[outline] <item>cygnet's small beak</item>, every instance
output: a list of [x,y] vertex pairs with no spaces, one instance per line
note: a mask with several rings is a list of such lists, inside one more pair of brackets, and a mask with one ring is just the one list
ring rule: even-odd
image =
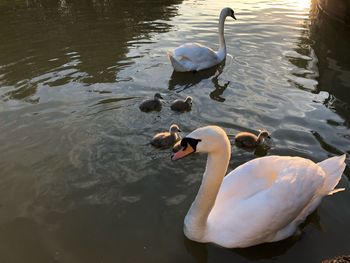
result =
[[165,99],[160,95],[159,98],[161,99]]
[[178,129],[178,132],[182,132],[182,130],[180,129]]
[[269,135],[266,137],[269,139],[271,139],[271,136]]
[[231,16],[231,17],[236,20],[237,20],[234,14]]

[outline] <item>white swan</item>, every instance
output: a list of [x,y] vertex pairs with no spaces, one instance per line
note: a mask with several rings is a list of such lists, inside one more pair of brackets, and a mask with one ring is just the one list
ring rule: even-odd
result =
[[225,41],[224,36],[224,24],[226,16],[230,16],[235,19],[234,12],[232,9],[227,7],[227,8],[222,9],[219,19],[219,41],[220,47],[217,52],[208,47],[202,45],[197,43],[190,43],[184,44],[178,47],[171,52],[168,52],[168,56],[170,60],[175,71],[184,72],[193,71],[197,71],[209,68],[214,66],[222,62],[225,58],[227,53]]
[[310,160],[298,157],[278,156],[271,156],[254,159],[240,166],[225,176],[230,158],[231,146],[226,134],[222,129],[216,126],[208,126],[197,129],[181,140],[182,149],[174,154],[172,159],[176,160],[194,152],[208,152],[207,164],[199,191],[184,220],[184,233],[190,239],[200,242],[211,242],[227,248],[246,247],[256,245],[261,243],[278,241],[287,238],[295,233],[299,224],[317,207],[323,197],[345,189],[334,189],[338,183],[345,168],[345,155],[330,158],[319,163],[315,163]]

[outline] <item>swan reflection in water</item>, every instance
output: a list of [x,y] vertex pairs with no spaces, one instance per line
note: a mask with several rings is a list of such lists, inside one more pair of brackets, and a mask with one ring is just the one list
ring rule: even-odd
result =
[[174,90],[179,93],[187,89],[197,85],[202,85],[199,83],[203,82],[204,85],[207,86],[209,81],[213,84],[215,89],[209,95],[211,99],[221,102],[224,102],[225,100],[222,95],[231,82],[225,79],[222,84],[222,82],[219,78],[223,71],[226,61],[223,61],[222,63],[209,69],[195,72],[179,72],[173,71],[168,84],[169,90]]

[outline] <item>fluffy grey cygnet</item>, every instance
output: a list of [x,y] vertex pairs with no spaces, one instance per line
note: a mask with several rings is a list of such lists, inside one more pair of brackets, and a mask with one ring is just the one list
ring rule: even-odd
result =
[[163,98],[160,94],[161,93],[156,93],[153,99],[149,99],[145,100],[140,104],[139,109],[144,112],[156,111],[160,111],[162,107],[162,103],[161,103],[160,99],[164,99]]
[[154,146],[158,148],[162,148],[169,147],[173,146],[176,142],[180,140],[181,138],[179,134],[181,131],[178,126],[179,125],[174,124],[170,126],[169,132],[165,131],[157,134],[153,137],[150,143]]
[[192,106],[192,101],[193,101],[192,97],[188,96],[185,100],[180,99],[176,99],[171,105],[171,110],[175,111],[180,112],[190,111]]
[[265,130],[259,130],[259,134],[257,137],[255,134],[248,132],[242,132],[238,133],[235,137],[235,142],[237,146],[242,147],[252,148],[256,147],[264,142],[265,138],[270,138],[270,134]]

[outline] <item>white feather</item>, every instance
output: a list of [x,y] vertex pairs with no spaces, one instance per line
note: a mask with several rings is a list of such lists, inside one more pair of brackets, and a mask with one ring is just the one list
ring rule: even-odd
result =
[[198,152],[208,152],[207,164],[202,183],[197,195],[185,219],[185,234],[191,239],[201,242],[212,242],[224,247],[247,247],[266,242],[272,242],[284,239],[294,234],[299,224],[304,221],[306,217],[316,209],[323,197],[340,190],[334,190],[340,179],[345,168],[345,155],[331,158],[317,164],[308,159],[298,157],[280,156],[272,156],[257,158],[239,166],[224,177],[228,165],[231,149],[226,133],[220,128],[213,125],[197,129],[185,137],[200,140],[196,146]]
[[214,51],[213,49],[197,43],[190,43],[184,44],[176,48],[172,51],[168,51],[168,56],[175,71],[182,72],[197,71],[209,68],[214,66],[220,63],[225,59],[226,55],[226,46],[224,38],[224,23],[226,16],[233,16],[233,10],[229,8],[225,8],[220,12],[219,23],[219,35],[220,47],[218,51]]

